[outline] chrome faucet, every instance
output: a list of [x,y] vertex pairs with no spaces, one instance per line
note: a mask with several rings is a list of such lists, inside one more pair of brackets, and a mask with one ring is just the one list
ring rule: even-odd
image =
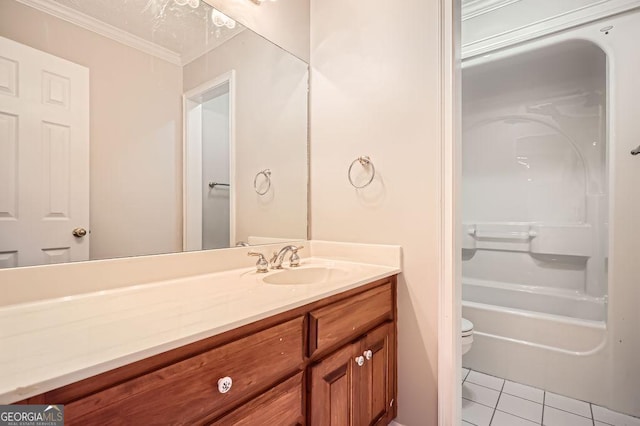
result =
[[299,266],[300,262],[300,258],[297,252],[305,246],[287,245],[278,252],[274,252],[274,254],[270,261],[272,269],[282,269],[282,264],[287,253],[291,250],[290,265],[291,267],[295,267]]
[[259,258],[256,264],[256,272],[259,273],[267,273],[269,264],[263,254],[259,252],[253,251],[249,251],[247,256],[258,256]]

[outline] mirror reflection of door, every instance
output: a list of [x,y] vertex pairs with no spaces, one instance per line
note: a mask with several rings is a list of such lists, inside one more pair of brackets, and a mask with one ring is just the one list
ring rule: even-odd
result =
[[203,192],[202,239],[202,249],[227,248],[230,244],[230,213],[229,132],[229,86],[228,82],[213,90],[211,94],[212,98],[203,103],[202,112],[203,116],[202,127]]
[[185,177],[185,250],[193,250],[225,248],[235,245],[235,208],[233,115],[234,73],[230,72],[185,94],[185,150],[187,170]]
[[89,260],[89,70],[82,66],[0,36],[0,268]]

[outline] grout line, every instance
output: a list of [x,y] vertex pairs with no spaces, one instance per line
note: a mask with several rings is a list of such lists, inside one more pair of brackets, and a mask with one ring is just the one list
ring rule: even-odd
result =
[[490,406],[473,400],[466,398],[463,397],[462,399],[464,399],[468,401],[473,402],[473,403],[481,405],[485,407],[490,408],[495,410],[495,407]]
[[589,407],[590,409],[592,422],[593,426],[595,426],[595,419],[593,413],[593,407],[591,403],[589,403]]
[[[474,382],[468,382],[468,383],[485,388],[491,390],[495,392],[502,392],[501,390],[497,390],[494,388],[489,387],[484,385],[478,384]],[[503,386],[501,387],[504,387],[504,383]],[[467,382],[466,379],[465,382]]]
[[503,378],[503,383],[500,391],[498,399],[496,401],[496,405],[493,410],[489,425],[492,423],[495,416],[496,410],[497,412],[497,407],[498,405],[503,392],[504,386],[506,381]]
[[[502,392],[510,396],[524,400],[530,402],[540,405],[543,405],[543,403],[518,395],[504,391]],[[544,402],[544,398],[543,396],[543,400]]]
[[542,414],[541,425],[544,426],[545,411],[546,405],[546,391],[543,391],[543,409]]
[[[587,417],[583,415],[564,409],[552,406],[553,405],[550,405],[548,406],[556,410],[565,412],[566,413],[572,414],[579,417],[593,420],[593,417]],[[546,392],[545,393],[546,395]]]
[[[522,417],[522,416],[516,414],[501,410],[496,409],[496,411],[499,411],[512,416],[517,417],[524,420],[528,421],[532,423],[536,423],[536,422],[530,419]],[[539,423],[538,423],[536,424],[541,424]]]
[[[482,384],[476,383],[472,381],[465,380],[465,382],[468,382],[473,384],[479,386],[489,389],[490,389],[497,392],[501,392],[501,390],[496,389]],[[503,384],[501,388],[504,386]]]
[[[470,402],[484,406],[489,408],[491,408],[483,404],[481,404],[475,401],[470,400],[466,398],[461,398],[464,400],[470,401]],[[462,420],[475,426],[479,426],[475,424],[468,420],[462,419]]]

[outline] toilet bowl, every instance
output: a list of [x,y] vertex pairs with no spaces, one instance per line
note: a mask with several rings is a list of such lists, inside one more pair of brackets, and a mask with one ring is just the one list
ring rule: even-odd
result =
[[470,349],[473,342],[473,323],[465,318],[462,318],[461,326],[462,336],[462,355],[466,354]]

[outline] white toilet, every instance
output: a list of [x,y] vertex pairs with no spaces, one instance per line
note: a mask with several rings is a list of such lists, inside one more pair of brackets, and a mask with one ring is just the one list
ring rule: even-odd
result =
[[473,323],[465,318],[462,318],[461,326],[462,336],[462,355],[466,354],[470,349],[472,345],[473,341]]

